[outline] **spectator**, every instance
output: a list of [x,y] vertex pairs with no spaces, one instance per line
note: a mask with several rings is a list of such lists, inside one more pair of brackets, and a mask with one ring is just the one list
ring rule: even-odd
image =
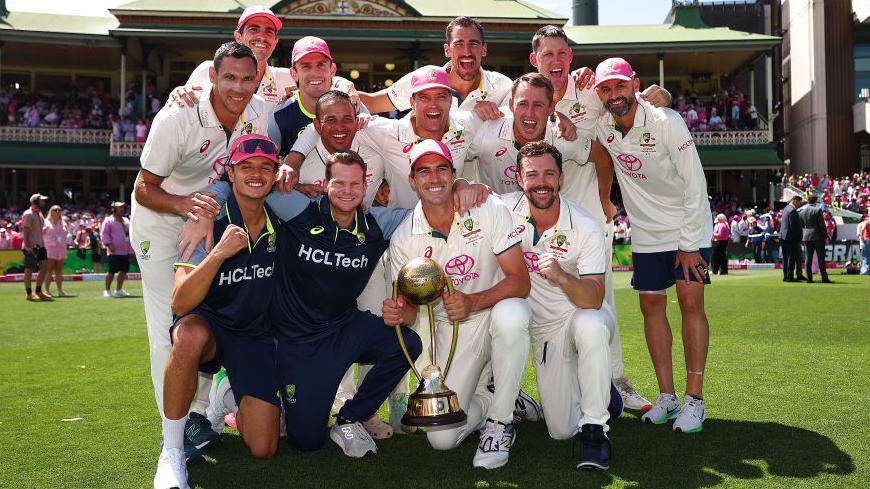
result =
[[67,238],[69,233],[68,228],[63,218],[62,209],[59,205],[53,205],[50,210],[42,231],[47,257],[47,271],[44,284],[47,292],[50,287],[51,275],[53,272],[57,290],[58,297],[68,297],[63,288],[63,265],[67,256]]
[[135,142],[145,142],[148,130],[148,127],[143,119],[139,118],[137,123],[135,126]]
[[859,240],[859,246],[862,253],[862,258],[861,275],[870,275],[870,212],[868,212],[859,224],[857,229]]
[[0,227],[0,249],[12,249],[12,237],[11,235],[5,226]]
[[763,231],[758,220],[754,217],[749,217],[748,224],[749,227],[747,236],[746,247],[752,249],[754,263],[764,263],[762,252],[763,250]]
[[724,122],[719,115],[715,106],[711,110],[711,114],[708,125],[709,130],[714,131],[724,131],[727,129]]
[[[21,228],[22,236],[22,249],[24,256],[24,283],[28,301],[35,301],[52,300],[51,296],[42,291],[42,284],[48,269],[46,251],[44,245],[42,229],[45,223],[42,213],[42,209],[47,201],[47,197],[37,193],[30,197],[31,207],[22,214]],[[35,293],[31,288],[31,276],[34,269],[38,272]]]
[[716,218],[716,221],[713,232],[713,239],[714,243],[711,260],[711,270],[713,274],[719,274],[724,275],[728,274],[728,261],[726,251],[730,236],[730,229],[727,223],[725,214],[719,213]]
[[[122,202],[115,202],[112,206],[112,214],[103,221],[100,234],[104,245],[108,252],[108,271],[105,278],[105,288],[103,296],[108,297],[124,298],[131,296],[122,288],[130,266],[130,256],[133,252],[129,236],[129,221],[124,215],[126,205]],[[115,293],[111,293],[111,284],[116,272],[118,276]]]

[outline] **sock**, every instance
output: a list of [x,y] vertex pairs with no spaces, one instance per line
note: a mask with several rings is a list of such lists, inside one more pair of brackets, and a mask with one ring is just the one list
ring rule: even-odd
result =
[[41,286],[37,286],[36,289],[36,293],[38,294],[42,292],[42,288]]
[[184,439],[185,435],[185,425],[188,417],[184,417],[180,419],[175,420],[164,418],[163,423],[164,450],[175,448],[183,450]]
[[703,396],[693,395],[689,394],[689,396],[697,400],[703,401]]
[[28,287],[26,289],[26,293],[28,296],[32,294],[32,288]]
[[232,413],[237,413],[239,409],[232,391],[231,389],[227,389],[224,393],[223,398],[223,403],[227,410]]
[[355,421],[352,421],[340,415],[337,415],[335,424],[338,425],[351,424]]

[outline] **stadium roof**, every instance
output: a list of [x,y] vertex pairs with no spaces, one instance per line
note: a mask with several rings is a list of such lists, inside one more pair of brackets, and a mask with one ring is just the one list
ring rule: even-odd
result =
[[753,51],[770,49],[780,44],[782,38],[734,30],[724,27],[711,27],[705,24],[701,18],[699,6],[693,5],[682,5],[674,8],[671,22],[663,24],[616,26],[566,26],[565,31],[573,45],[583,50],[601,54],[620,53],[636,53],[716,51]]

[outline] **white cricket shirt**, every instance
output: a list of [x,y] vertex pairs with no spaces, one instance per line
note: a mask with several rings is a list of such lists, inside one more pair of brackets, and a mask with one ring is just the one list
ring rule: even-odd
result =
[[668,108],[655,108],[635,94],[638,105],[633,127],[623,136],[616,126],[612,115],[608,113],[600,119],[596,129],[598,139],[612,156],[623,199],[632,227],[632,249],[636,252],[646,253],[677,250],[692,251],[711,246],[713,227],[705,177],[693,138],[680,114]]
[[[228,161],[228,148],[235,139],[243,135],[253,133],[265,134],[271,104],[256,96],[252,98],[230,135],[226,133],[216,116],[210,100],[212,85],[207,85],[196,108],[180,108],[169,105],[160,110],[154,120],[140,158],[142,169],[164,178],[161,187],[170,194],[185,195],[205,190],[223,174]],[[131,233],[135,234],[139,242],[145,240],[151,235],[164,237],[173,231],[177,234],[184,224],[184,219],[179,215],[154,211],[137,203],[134,192],[132,199],[131,214]],[[177,242],[169,243],[150,242],[152,250],[164,246],[175,249]]]
[[[411,259],[425,256],[436,261],[457,290],[467,294],[479,292],[489,289],[504,278],[497,256],[521,242],[516,232],[511,212],[498,197],[490,196],[483,205],[472,209],[464,215],[454,214],[454,221],[448,236],[444,236],[430,226],[423,211],[421,202],[417,204],[412,215],[408,216],[391,237],[390,254],[392,277],[398,277],[399,270]],[[448,321],[442,302],[436,300],[435,313],[438,321]],[[466,321],[482,315],[489,311],[476,311]]]
[[538,263],[541,256],[545,254],[553,255],[563,270],[575,277],[604,274],[608,265],[608,255],[605,250],[605,235],[596,219],[576,204],[560,196],[560,209],[559,218],[555,226],[545,231],[539,237],[530,213],[528,200],[522,192],[516,192],[502,197],[505,203],[513,212],[517,234],[521,237],[521,242],[524,258],[530,274],[532,285],[528,300],[533,312],[533,325],[545,328],[550,327],[561,327],[566,317],[578,309],[560,286],[552,284],[545,278],[539,274]]

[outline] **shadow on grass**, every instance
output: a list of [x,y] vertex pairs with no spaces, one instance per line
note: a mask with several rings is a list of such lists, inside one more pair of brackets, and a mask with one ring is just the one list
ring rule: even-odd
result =
[[197,487],[208,489],[257,487],[294,488],[497,488],[601,487],[610,484],[616,477],[637,488],[712,488],[728,477],[751,481],[767,477],[811,478],[825,474],[845,476],[856,471],[852,459],[825,436],[805,429],[774,423],[732,421],[708,419],[701,434],[685,435],[672,432],[669,426],[642,425],[636,418],[621,418],[611,431],[613,453],[610,472],[581,473],[574,469],[571,441],[556,442],[550,439],[543,423],[522,423],[508,466],[494,471],[471,468],[471,462],[476,446],[473,440],[468,440],[456,450],[438,453],[429,447],[423,435],[407,435],[380,442],[378,456],[359,460],[347,459],[329,439],[324,449],[314,453],[291,453],[283,445],[274,459],[267,461],[252,460],[239,436],[224,435],[224,444],[211,450],[207,462],[190,466],[190,481]]

